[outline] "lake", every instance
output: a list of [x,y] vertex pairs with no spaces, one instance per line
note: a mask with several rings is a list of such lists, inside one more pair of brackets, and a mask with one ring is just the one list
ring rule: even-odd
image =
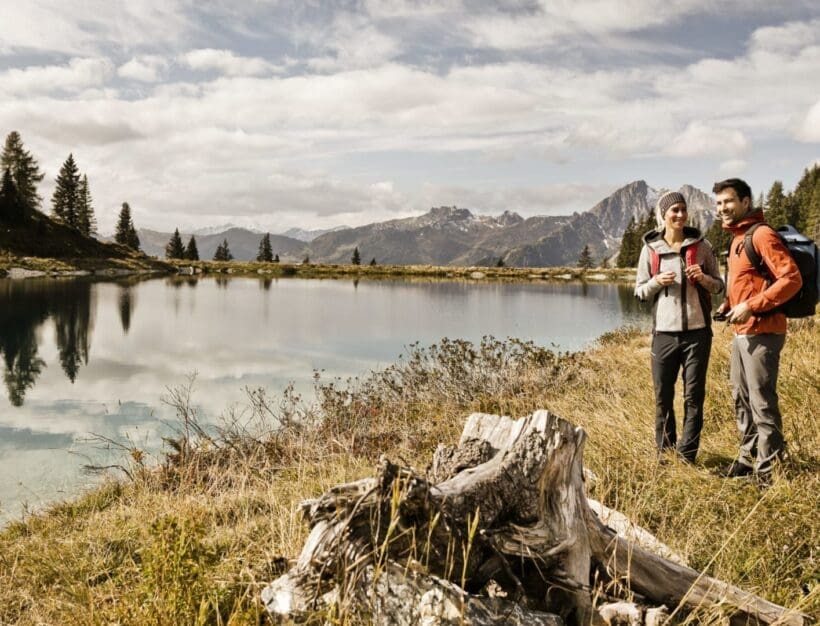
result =
[[90,479],[81,472],[82,465],[116,462],[94,436],[157,452],[174,416],[174,409],[160,401],[168,388],[184,385],[195,372],[193,400],[201,420],[212,423],[230,407],[244,404],[246,387],[263,387],[277,394],[291,381],[299,391],[310,394],[314,370],[322,370],[322,378],[357,376],[390,364],[413,342],[429,345],[445,337],[478,341],[485,335],[526,339],[562,350],[578,350],[602,334],[628,323],[647,323],[649,313],[637,303],[628,285],[421,280],[277,279],[208,277],[172,279],[104,281],[89,279],[0,279],[0,367],[4,382],[0,396],[0,523],[69,496]]

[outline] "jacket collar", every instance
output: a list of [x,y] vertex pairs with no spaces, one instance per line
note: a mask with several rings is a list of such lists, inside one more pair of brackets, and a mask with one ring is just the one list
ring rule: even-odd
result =
[[[651,247],[660,253],[669,252],[673,252],[672,248],[668,245],[663,237],[664,228],[651,230],[643,236],[643,242]],[[697,228],[686,226],[684,228],[684,240],[681,245],[681,248],[689,246],[703,239],[703,235]]]

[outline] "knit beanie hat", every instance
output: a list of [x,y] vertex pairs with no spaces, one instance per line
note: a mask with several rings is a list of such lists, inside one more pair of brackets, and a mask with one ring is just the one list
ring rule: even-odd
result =
[[657,203],[656,210],[656,221],[659,229],[664,227],[664,214],[670,207],[678,203],[682,203],[686,206],[686,201],[684,197],[681,193],[674,191],[668,191],[660,196]]

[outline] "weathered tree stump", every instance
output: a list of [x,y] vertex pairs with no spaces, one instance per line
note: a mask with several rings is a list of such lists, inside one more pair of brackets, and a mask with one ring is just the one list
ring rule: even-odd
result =
[[[261,596],[273,618],[302,621],[318,613],[360,615],[370,623],[387,625],[434,624],[620,624],[659,626],[668,618],[670,608],[684,614],[696,607],[718,606],[735,620],[803,626],[806,617],[691,569],[665,545],[619,513],[585,497],[583,462],[584,430],[542,409],[520,420],[477,413],[469,416],[458,446],[439,446],[426,476],[382,459],[379,476],[339,486],[301,506],[312,531],[292,569],[266,587]],[[626,602],[604,595],[601,583],[619,580],[639,602]]]

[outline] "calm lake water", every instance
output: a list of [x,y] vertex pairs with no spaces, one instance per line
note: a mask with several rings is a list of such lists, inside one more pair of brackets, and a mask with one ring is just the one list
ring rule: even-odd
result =
[[156,451],[174,416],[174,409],[160,402],[168,387],[181,386],[196,371],[193,400],[203,421],[215,421],[231,406],[243,405],[246,387],[264,387],[279,394],[290,381],[301,391],[309,391],[314,370],[323,370],[323,378],[355,376],[389,365],[414,341],[426,346],[448,336],[478,342],[483,335],[527,339],[565,351],[584,347],[603,333],[628,323],[645,323],[649,314],[638,306],[629,286],[458,281],[377,281],[231,278],[207,278],[112,282],[83,279],[0,280],[0,364],[4,382],[0,396],[0,523],[74,493],[90,479],[81,472],[83,464],[117,462],[91,436],[96,435]]

